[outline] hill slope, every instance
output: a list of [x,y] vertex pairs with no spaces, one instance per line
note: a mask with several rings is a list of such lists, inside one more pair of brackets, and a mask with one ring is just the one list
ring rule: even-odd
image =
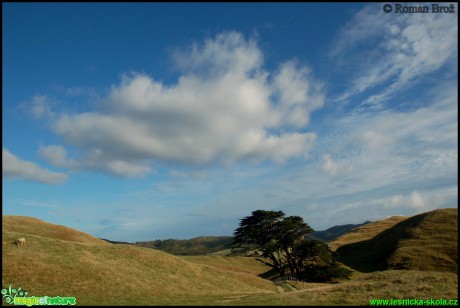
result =
[[[202,296],[259,292],[269,292],[277,290],[273,284],[252,274],[237,272],[200,264],[194,264],[157,250],[121,244],[111,244],[75,230],[50,224],[31,218],[21,218],[21,222],[26,222],[30,225],[19,226],[17,217],[3,216],[2,251],[2,276],[3,286],[20,287],[28,291],[29,295],[42,296],[73,296],[77,298],[77,303],[81,305],[95,304],[107,302],[122,304],[149,304],[149,298],[175,297],[179,295]],[[23,246],[17,246],[12,242],[19,237],[26,237],[27,243]],[[55,230],[66,231],[62,236]]]
[[370,239],[341,246],[337,251],[339,260],[345,264],[360,271],[368,272],[377,270],[398,269],[432,271],[446,271],[457,272],[458,268],[458,209],[453,207],[448,209],[440,209],[410,217],[400,222]]
[[353,229],[347,232],[328,243],[328,245],[331,249],[333,251],[344,245],[362,241],[370,239],[387,229],[408,218],[403,216],[393,216],[386,219],[370,223]]
[[88,234],[74,229],[59,225],[48,223],[45,222],[36,218],[21,216],[6,215],[2,217],[2,228],[3,232],[15,232],[21,235],[33,234],[38,236],[78,243],[82,243],[106,245],[107,243],[104,241]]

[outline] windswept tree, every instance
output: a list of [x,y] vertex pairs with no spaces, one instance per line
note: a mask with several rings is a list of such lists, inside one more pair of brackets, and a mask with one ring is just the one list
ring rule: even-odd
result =
[[284,273],[284,264],[279,254],[279,245],[276,236],[276,229],[279,222],[283,219],[285,214],[281,211],[270,211],[258,210],[253,212],[251,216],[246,217],[241,220],[240,225],[234,232],[235,239],[234,243],[238,245],[251,244],[255,245],[265,258],[269,259],[268,265],[274,268],[280,273]]
[[272,211],[258,210],[253,212],[251,216],[248,216],[241,219],[239,227],[234,231],[235,240],[234,244],[241,246],[247,244],[255,246],[264,258],[263,262],[276,270],[281,275],[289,273],[300,279],[315,280],[317,276],[319,280],[325,281],[335,277],[340,277],[335,273],[340,273],[341,277],[346,277],[348,272],[345,270],[340,272],[340,266],[333,262],[330,252],[326,244],[318,241],[304,239],[306,235],[314,231],[300,216],[292,216],[286,217],[282,211]]
[[294,245],[304,240],[305,235],[314,231],[311,227],[306,224],[300,216],[292,216],[286,217],[282,211],[272,211],[258,210],[253,212],[251,216],[246,217],[241,220],[240,225],[235,231],[235,244],[255,244],[264,257],[270,260],[266,263],[274,268],[282,275],[287,271],[294,274],[296,273],[296,264],[292,254]]

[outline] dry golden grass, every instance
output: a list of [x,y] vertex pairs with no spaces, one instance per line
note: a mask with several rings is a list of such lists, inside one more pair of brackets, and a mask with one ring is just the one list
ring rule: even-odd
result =
[[340,305],[369,305],[369,301],[373,299],[449,299],[458,299],[458,276],[453,273],[448,273],[421,271],[390,270],[389,271],[377,272],[365,274],[360,272],[352,280],[341,282],[337,284],[309,283],[291,283],[300,291],[278,293],[256,294],[251,293],[230,295],[190,296],[179,296],[175,298],[165,298],[153,302],[153,304],[174,305],[220,305],[225,306],[229,305],[236,306],[284,306],[303,305],[307,306]]
[[[129,245],[118,245],[106,243],[79,243],[57,239],[53,232],[53,238],[33,234],[45,234],[49,232],[39,229],[48,225],[40,221],[38,229],[23,231],[28,228],[20,228],[21,232],[12,231],[11,227],[4,228],[2,239],[2,276],[3,286],[21,287],[34,296],[75,296],[78,304],[128,303],[126,299],[140,303],[142,298],[150,299],[188,295],[192,296],[209,295],[239,294],[247,292],[272,292],[276,290],[273,283],[248,273],[236,272],[200,264],[194,264],[157,250]],[[17,237],[24,237],[28,240],[25,246],[18,246],[13,243]],[[10,226],[9,217],[3,217],[3,222]]]
[[447,271],[458,272],[458,208],[451,208],[437,210],[415,216],[410,219],[415,221],[413,224],[404,226],[409,234],[409,236],[400,240],[398,248],[390,257],[387,262],[389,268],[400,269],[429,270],[427,271]]
[[2,228],[3,232],[13,231],[16,232],[24,237],[29,234],[37,235],[39,236],[79,243],[89,243],[107,245],[107,242],[94,237],[86,233],[78,231],[74,229],[59,225],[48,223],[38,219],[30,217],[20,216],[6,215],[2,217]]
[[[89,235],[67,228],[61,229],[64,235],[55,233],[55,226],[35,219],[23,219],[22,223],[32,223],[33,227],[23,226],[17,221],[8,221],[10,217],[3,217],[2,254],[2,274],[3,286],[20,287],[28,291],[30,296],[75,296],[79,305],[242,305],[369,305],[369,299],[406,299],[410,298],[427,299],[458,299],[458,278],[457,273],[408,270],[392,270],[368,273],[354,272],[351,279],[334,284],[314,283],[292,283],[297,291],[278,293],[274,284],[257,276],[268,268],[251,258],[211,256],[176,257],[157,250],[129,245],[116,245],[97,240]],[[449,225],[441,228],[449,234],[457,229],[446,213],[438,212],[427,219],[416,218],[417,226],[409,231],[415,236],[406,239],[412,241],[422,240],[426,244],[426,232],[431,233],[438,243],[446,240],[435,225],[445,223]],[[26,246],[17,246],[12,243],[19,237],[27,238]],[[403,245],[420,245],[421,242],[410,242]],[[456,218],[451,209],[449,213]],[[457,242],[455,237],[450,240]]]
[[407,219],[409,217],[401,216],[393,216],[386,219],[370,223],[360,227],[358,227],[346,233],[332,241],[328,243],[328,245],[332,251],[336,251],[340,247],[344,245],[358,242],[371,239],[380,233],[392,227],[398,223]]
[[202,264],[236,272],[249,273],[249,274],[258,275],[262,274],[270,270],[272,268],[266,265],[261,262],[249,257],[237,257],[221,256],[215,255],[209,254],[211,255],[195,256],[181,256],[180,258],[189,262],[198,264]]
[[336,250],[340,261],[357,270],[366,272],[378,270],[391,269],[429,270],[434,271],[448,271],[457,272],[458,268],[458,208],[440,209],[411,217],[389,228],[370,239],[345,245]]

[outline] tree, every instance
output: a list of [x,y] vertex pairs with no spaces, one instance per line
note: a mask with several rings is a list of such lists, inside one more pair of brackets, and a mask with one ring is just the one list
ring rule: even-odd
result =
[[281,210],[280,212],[259,210],[253,212],[251,216],[246,217],[241,220],[240,225],[241,226],[234,231],[235,240],[234,244],[255,244],[258,249],[262,252],[263,257],[267,258],[272,263],[267,263],[267,265],[271,266],[281,273],[284,273],[283,263],[278,253],[279,247],[275,237],[276,233],[275,229],[279,221],[281,221],[285,215]]
[[313,231],[313,229],[305,223],[301,217],[297,216],[292,216],[286,217],[282,211],[272,211],[259,210],[252,212],[251,216],[246,217],[241,220],[240,225],[235,231],[235,244],[256,244],[258,249],[262,254],[262,256],[268,259],[267,264],[275,269],[282,275],[287,271],[293,274],[298,273],[294,257],[292,253],[294,245],[304,240],[305,235]]
[[331,263],[332,259],[330,251],[326,244],[318,240],[305,240],[296,244],[293,248],[293,254],[296,264],[296,273],[298,278],[302,279],[306,279],[310,277],[312,272],[315,272],[316,269],[327,265]]
[[282,211],[272,211],[259,210],[252,212],[252,216],[248,216],[241,219],[239,227],[234,232],[235,239],[234,243],[240,246],[246,244],[254,245],[266,260],[262,261],[276,270],[281,276],[288,272],[300,279],[327,281],[339,274],[343,277],[347,276],[347,270],[342,268],[336,263],[333,262],[330,251],[325,243],[314,240],[306,240],[304,236],[314,231],[300,216],[292,216],[286,217]]

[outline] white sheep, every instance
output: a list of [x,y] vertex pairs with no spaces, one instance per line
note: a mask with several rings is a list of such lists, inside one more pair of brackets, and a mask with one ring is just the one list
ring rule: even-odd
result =
[[24,245],[26,241],[25,238],[19,238],[16,240],[16,244],[19,246],[20,245]]

